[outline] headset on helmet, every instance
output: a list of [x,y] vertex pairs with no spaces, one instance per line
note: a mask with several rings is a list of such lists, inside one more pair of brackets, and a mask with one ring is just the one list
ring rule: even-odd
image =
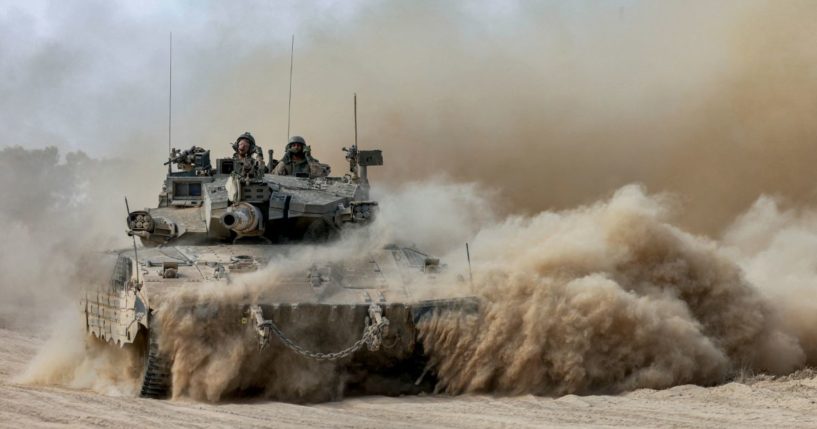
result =
[[304,146],[304,151],[306,151],[306,142],[304,138],[300,136],[292,136],[289,140],[288,144],[286,146],[286,151],[289,152],[290,147],[294,144],[300,144]]
[[232,145],[233,150],[237,152],[238,150],[238,146],[239,142],[243,139],[245,139],[249,141],[251,146],[250,148],[250,152],[254,152],[253,151],[256,145],[255,139],[250,132],[246,132],[242,134],[241,134]]

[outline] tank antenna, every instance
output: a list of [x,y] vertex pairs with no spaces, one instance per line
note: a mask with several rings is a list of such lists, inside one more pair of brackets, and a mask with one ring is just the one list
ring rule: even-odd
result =
[[[137,286],[140,282],[139,277],[139,264],[137,248],[136,240],[135,235],[131,234],[133,241],[133,245],[136,264],[136,280]],[[128,201],[126,196],[125,198],[126,209],[128,216],[128,220],[130,220],[130,211]]]
[[[172,139],[172,48],[173,44],[172,39],[172,32],[170,32],[169,43],[169,82],[168,105],[168,154],[169,160],[172,160],[172,149],[171,145]],[[172,173],[172,164],[170,161],[168,164],[168,174]]]
[[472,291],[473,289],[473,278],[471,265],[470,250],[469,245],[466,241],[466,252],[469,271],[469,280],[471,287]]
[[358,131],[357,110],[357,96],[355,92],[354,95],[354,141],[356,149],[358,145]]
[[292,35],[291,44],[290,72],[289,81],[289,96],[288,109],[287,132],[287,141],[289,140],[290,136],[291,106],[292,96],[293,68],[294,60],[294,34]]

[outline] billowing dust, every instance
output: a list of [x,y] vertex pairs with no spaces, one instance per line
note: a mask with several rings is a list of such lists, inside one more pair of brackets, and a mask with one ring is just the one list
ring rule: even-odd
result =
[[440,388],[450,393],[476,392],[549,394],[615,392],[644,387],[661,388],[687,383],[707,385],[725,381],[742,369],[783,375],[804,365],[806,356],[797,334],[780,323],[780,310],[747,281],[743,273],[712,241],[689,234],[665,222],[665,204],[660,197],[647,197],[639,187],[623,187],[608,201],[563,213],[543,213],[531,218],[513,218],[481,230],[473,241],[475,273],[474,286],[484,305],[478,317],[441,316],[423,324],[423,344],[432,356],[440,381]]
[[0,327],[25,328],[34,329],[49,321],[70,303],[74,304],[82,286],[92,281],[109,281],[108,266],[99,260],[98,252],[124,247],[130,243],[122,232],[126,213],[125,196],[137,201],[145,201],[145,191],[133,184],[144,180],[140,162],[93,158],[81,152],[61,153],[54,147],[34,151],[14,146],[0,148],[0,180],[3,200],[0,206],[0,223],[4,228],[4,236],[0,243]]
[[27,384],[44,385],[58,385],[76,389],[88,389],[111,396],[134,396],[138,394],[143,368],[143,357],[134,347],[121,348],[87,335],[84,329],[84,321],[78,308],[71,307],[55,315],[52,323],[43,327],[50,330],[51,337],[39,351],[24,373],[18,375],[16,381]]

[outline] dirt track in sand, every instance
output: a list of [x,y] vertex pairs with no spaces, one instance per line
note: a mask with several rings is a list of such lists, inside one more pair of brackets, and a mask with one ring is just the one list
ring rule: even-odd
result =
[[50,427],[66,425],[80,427],[303,427],[455,427],[464,428],[510,426],[514,427],[571,426],[597,427],[614,426],[641,427],[817,427],[817,377],[812,375],[775,380],[758,380],[749,385],[736,383],[709,388],[686,385],[662,391],[638,390],[625,395],[548,398],[525,396],[511,398],[430,396],[392,398],[380,397],[355,398],[339,402],[307,406],[271,402],[208,404],[185,401],[160,401],[126,397],[111,397],[92,392],[52,387],[23,386],[12,383],[11,379],[23,370],[44,339],[27,332],[0,329],[0,427]]

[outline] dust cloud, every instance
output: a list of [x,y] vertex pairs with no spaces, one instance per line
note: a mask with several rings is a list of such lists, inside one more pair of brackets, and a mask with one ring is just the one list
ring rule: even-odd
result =
[[139,351],[130,346],[122,348],[88,335],[84,328],[84,321],[78,308],[70,308],[56,314],[52,321],[41,329],[48,329],[50,336],[23,373],[14,378],[14,382],[33,385],[57,385],[77,389],[87,389],[110,396],[135,396],[139,390],[143,368],[143,357]]
[[0,180],[4,202],[0,206],[0,222],[5,230],[0,245],[0,329],[13,329],[49,339],[25,373],[18,376],[16,381],[37,384],[59,384],[77,388],[90,388],[107,394],[133,394],[137,361],[130,351],[108,346],[86,336],[79,302],[83,288],[106,283],[110,280],[112,264],[103,252],[130,244],[123,233],[125,213],[124,197],[128,191],[138,200],[144,197],[139,189],[132,189],[132,182],[142,176],[137,164],[117,160],[92,158],[81,152],[62,154],[54,147],[33,150],[13,146],[0,149]]
[[[4,240],[0,241],[0,290],[4,297],[0,304],[0,324],[5,325],[31,323],[37,326],[51,319],[50,314],[58,309],[67,301],[74,301],[78,288],[69,280],[93,267],[93,262],[82,257],[94,244],[103,248],[124,244],[113,239],[117,227],[108,222],[112,204],[122,196],[110,201],[110,181],[116,176],[112,173],[120,166],[91,158],[80,152],[68,153],[62,160],[57,149],[27,150],[20,147],[7,147],[0,150],[0,180],[3,184],[3,203],[0,207],[0,224],[4,225]],[[118,213],[125,213],[124,208],[116,207]]]
[[782,199],[764,196],[760,198],[726,230],[722,242],[730,258],[736,261],[745,273],[747,280],[757,287],[774,306],[779,309],[782,322],[788,331],[799,338],[806,355],[808,366],[817,365],[817,333],[814,328],[817,318],[817,305],[814,298],[817,287],[817,266],[812,258],[817,245],[817,208],[793,204]]
[[663,388],[686,383],[709,385],[722,382],[745,370],[785,375],[805,364],[805,348],[815,344],[781,322],[780,315],[789,309],[766,300],[716,242],[684,232],[667,222],[668,204],[662,196],[647,196],[639,186],[628,186],[617,191],[609,200],[565,212],[545,212],[532,217],[514,217],[482,229],[473,240],[474,285],[485,306],[478,315],[467,316],[444,314],[425,322],[422,328],[424,348],[429,351],[438,371],[440,389],[450,393],[481,392],[520,394],[612,393],[640,388]]

